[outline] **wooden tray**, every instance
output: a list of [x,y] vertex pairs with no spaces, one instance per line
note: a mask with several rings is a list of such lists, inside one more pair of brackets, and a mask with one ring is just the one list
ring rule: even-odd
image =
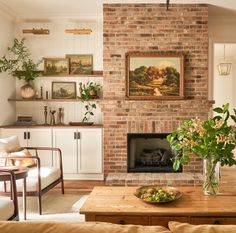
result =
[[69,122],[69,125],[74,126],[90,126],[94,124],[94,122]]

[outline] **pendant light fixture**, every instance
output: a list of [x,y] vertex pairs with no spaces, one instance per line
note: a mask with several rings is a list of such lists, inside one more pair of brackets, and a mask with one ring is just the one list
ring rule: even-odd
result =
[[218,67],[219,73],[219,75],[224,76],[226,76],[230,74],[232,63],[226,60],[225,57],[225,43],[224,45],[224,56],[223,61],[219,63]]

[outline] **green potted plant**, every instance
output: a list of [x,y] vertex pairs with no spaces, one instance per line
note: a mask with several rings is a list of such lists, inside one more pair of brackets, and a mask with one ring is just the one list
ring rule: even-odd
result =
[[23,98],[33,98],[35,94],[35,90],[33,85],[33,81],[38,77],[40,73],[37,69],[38,65],[42,62],[34,63],[33,61],[30,57],[30,53],[29,49],[25,46],[25,38],[19,40],[15,38],[12,47],[8,47],[9,57],[11,58],[8,58],[5,54],[4,56],[0,58],[0,73],[5,72],[7,72],[12,75],[17,77],[20,81],[21,80],[25,81],[25,85],[21,88],[21,94]]
[[229,109],[229,104],[226,104],[221,107],[214,108],[213,110],[217,115],[206,120],[202,120],[198,118],[187,120],[181,123],[177,130],[166,137],[176,154],[173,165],[174,170],[178,170],[181,164],[187,164],[190,160],[190,155],[194,154],[204,159],[204,173],[203,190],[205,195],[214,195],[218,193],[219,185],[219,171],[217,168],[219,164],[222,166],[226,165],[231,166],[236,164],[236,161],[234,157],[233,151],[236,145],[236,126],[229,123],[230,118],[235,124],[236,120],[236,111],[234,108],[234,114],[230,114]]
[[96,103],[90,101],[93,99],[97,99],[98,97],[98,90],[99,92],[102,88],[103,87],[99,84],[92,82],[88,82],[85,84],[79,83],[80,97],[79,97],[84,104],[85,102],[85,109],[86,111],[82,120],[83,123],[92,124],[92,122],[89,122],[90,118],[90,117],[94,115],[93,111],[97,108]]

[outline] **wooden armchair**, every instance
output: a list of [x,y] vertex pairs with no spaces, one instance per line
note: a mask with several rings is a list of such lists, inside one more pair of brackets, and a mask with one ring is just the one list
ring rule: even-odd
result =
[[[36,162],[36,166],[29,169],[27,180],[27,196],[37,196],[38,202],[38,206],[39,214],[42,215],[42,195],[54,187],[61,182],[61,191],[63,195],[64,193],[63,168],[62,161],[62,154],[60,148],[40,147],[25,147],[21,149],[26,149],[30,151],[33,150],[35,151],[35,156],[8,156],[4,158],[11,159],[34,159]],[[49,151],[56,152],[52,155],[57,155],[59,159],[59,167],[45,166],[41,166],[41,162],[38,155],[38,151]],[[10,187],[8,183],[8,185],[3,185],[3,187],[0,186],[0,192],[4,192],[8,196],[10,192]],[[22,183],[17,181],[16,184],[17,188],[17,192],[22,196]]]
[[4,199],[0,197],[0,221],[11,220],[19,220],[18,208],[17,193],[16,186],[16,182],[15,178],[14,171],[9,170],[0,168],[0,181],[9,181],[10,179],[11,192],[11,196],[10,194],[11,199],[10,200]]

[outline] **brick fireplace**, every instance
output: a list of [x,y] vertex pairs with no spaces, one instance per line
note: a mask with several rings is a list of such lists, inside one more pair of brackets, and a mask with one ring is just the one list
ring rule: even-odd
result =
[[[193,185],[201,183],[202,161],[197,158],[193,158],[191,164],[183,167],[183,173],[174,174],[153,174],[146,179],[144,172],[132,177],[128,172],[127,161],[127,133],[167,133],[176,129],[180,122],[186,119],[198,116],[203,119],[209,116],[212,103],[208,99],[208,9],[207,5],[201,4],[172,4],[167,12],[164,4],[104,4],[104,23],[103,27],[104,35],[104,59],[103,63],[104,67],[104,75],[103,100],[101,104],[103,113],[104,129],[104,170],[108,184],[141,184],[143,179],[143,183],[158,182],[164,184],[174,183],[178,185]],[[133,51],[150,52],[181,52],[185,53],[184,70],[185,77],[184,88],[185,99],[181,100],[153,100],[149,101],[133,100],[127,100],[125,97],[125,54]],[[127,177],[132,179],[127,181]]]

